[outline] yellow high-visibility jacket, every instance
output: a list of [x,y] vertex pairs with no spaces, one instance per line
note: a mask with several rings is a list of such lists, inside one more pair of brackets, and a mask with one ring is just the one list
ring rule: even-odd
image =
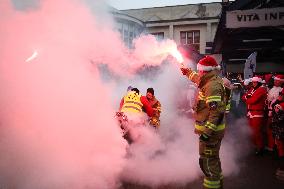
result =
[[142,96],[138,94],[134,91],[129,91],[124,97],[124,99],[123,97],[124,102],[121,109],[121,112],[131,112],[135,113],[142,112],[142,109],[143,105],[140,99],[141,97]]

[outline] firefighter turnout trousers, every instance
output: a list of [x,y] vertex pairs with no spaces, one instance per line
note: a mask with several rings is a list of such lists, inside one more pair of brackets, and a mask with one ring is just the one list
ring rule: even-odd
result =
[[203,183],[204,189],[221,189],[223,186],[223,179],[221,165],[219,154],[222,138],[223,140],[224,134],[224,130],[220,130],[222,131],[216,131],[216,133],[210,137],[208,141],[204,141],[200,140],[199,143],[199,153],[200,157],[199,160],[200,167],[204,174],[205,175]]

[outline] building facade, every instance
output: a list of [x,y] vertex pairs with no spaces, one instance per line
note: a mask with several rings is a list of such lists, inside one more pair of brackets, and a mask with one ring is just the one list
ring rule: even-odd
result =
[[119,31],[124,42],[127,47],[132,48],[132,43],[133,39],[140,35],[145,29],[145,24],[140,20],[130,15],[128,15],[114,8],[110,7],[109,6],[109,11],[113,16],[115,20],[115,29],[117,29]]
[[160,7],[148,8],[137,9],[123,10],[119,12],[141,21],[144,23],[145,28],[144,32],[146,33],[155,35],[158,40],[163,39],[171,39],[175,41],[178,45],[185,46],[190,46],[197,50],[200,54],[210,54],[211,52],[212,43],[214,39],[222,9],[221,3],[206,3],[202,4],[196,4],[173,6]]
[[[247,0],[237,0],[223,5],[223,10],[217,30],[212,49],[212,52],[218,54],[222,54],[222,60],[227,72],[243,73],[245,69],[252,70],[256,73],[284,73],[284,68],[283,64],[284,60],[284,1],[274,0],[265,1]],[[257,65],[252,64],[247,60],[253,53],[257,53],[257,55],[254,59]]]

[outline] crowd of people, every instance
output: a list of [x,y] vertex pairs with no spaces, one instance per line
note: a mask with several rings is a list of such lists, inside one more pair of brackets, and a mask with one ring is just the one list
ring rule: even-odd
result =
[[[284,180],[284,82],[284,75],[278,74],[255,75],[254,77],[243,80],[240,74],[233,77],[230,75],[226,77],[220,76],[220,66],[212,56],[206,56],[197,63],[197,72],[185,67],[181,67],[181,71],[184,76],[195,84],[197,92],[195,104],[192,110],[194,114],[195,124],[195,132],[199,137],[199,164],[204,175],[203,188],[223,188],[223,178],[220,158],[219,153],[222,140],[225,134],[227,114],[229,112],[238,118],[247,116],[249,126],[252,132],[252,142],[255,147],[255,155],[260,156],[265,153],[272,154],[276,152],[280,161],[279,167],[276,171],[277,179]],[[144,113],[140,115],[146,115],[142,120],[147,120],[147,124],[152,126],[157,129],[160,127],[161,103],[156,99],[153,88],[148,88],[145,96],[141,95],[139,90],[130,86],[121,101],[119,111],[121,113],[125,113],[129,119],[133,113]],[[127,131],[125,137],[129,143],[133,142],[130,135],[132,133]],[[246,109],[237,108],[242,104],[246,105]],[[141,122],[138,124],[146,124]]]
[[248,124],[252,132],[252,142],[255,147],[255,156],[261,156],[264,154],[275,155],[279,162],[279,167],[276,172],[277,179],[284,180],[284,96],[284,75],[275,73],[273,74],[269,73],[269,74],[256,75],[252,78],[248,78],[243,80],[241,74],[235,74],[229,73],[228,77],[230,81],[230,86],[232,93],[232,113],[236,118],[240,118],[246,116],[248,120]]
[[[182,74],[184,75],[196,85],[196,90],[198,90],[195,106],[193,107],[195,122],[195,132],[199,137],[199,163],[201,171],[204,173],[204,177],[203,184],[204,188],[223,188],[223,178],[220,158],[219,154],[222,140],[224,136],[226,127],[225,122],[225,115],[229,102],[229,96],[228,92],[221,77],[219,77],[221,67],[212,56],[206,56],[198,62],[197,67],[198,73],[188,68],[182,67],[181,70]],[[161,103],[154,97],[154,88],[148,88],[145,96],[141,95],[139,90],[136,88],[129,87],[126,94],[121,101],[119,110],[120,114],[126,114],[127,121],[135,120],[125,133],[124,137],[130,144],[135,141],[135,133],[130,130],[135,128],[135,124],[141,125],[146,124],[139,120],[149,120],[149,125],[159,129],[160,123]],[[139,119],[139,117],[144,115],[144,119]],[[131,116],[135,113],[135,119]],[[126,123],[121,120],[120,124]]]
[[268,74],[264,75],[256,75],[253,77],[245,80],[239,79],[243,85],[244,89],[244,93],[241,98],[246,105],[247,114],[248,122],[252,132],[252,140],[255,147],[255,155],[260,156],[265,153],[270,154],[277,154],[279,161],[279,167],[276,172],[276,177],[284,181],[284,87],[284,75],[280,74]]

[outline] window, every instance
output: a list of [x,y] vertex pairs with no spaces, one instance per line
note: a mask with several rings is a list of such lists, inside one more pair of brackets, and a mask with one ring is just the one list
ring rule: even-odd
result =
[[127,46],[128,46],[129,42],[129,34],[128,30],[124,30],[124,41]]
[[129,25],[129,38],[128,47],[131,48],[132,48],[132,44],[134,36],[134,27],[131,23],[131,25]]
[[126,24],[124,24],[123,27],[123,34],[124,40],[126,43],[127,44],[128,44],[129,32],[129,26]]
[[196,30],[192,31],[181,31],[180,34],[180,43],[183,45],[192,45],[199,53],[200,49],[200,31]]
[[181,32],[180,36],[180,40],[181,44],[186,44],[186,32]]
[[120,32],[121,38],[123,35],[123,24],[122,23],[118,23],[117,27],[119,32]]
[[164,39],[164,32],[160,32],[156,33],[152,33],[150,34],[154,35],[157,40],[160,41]]

